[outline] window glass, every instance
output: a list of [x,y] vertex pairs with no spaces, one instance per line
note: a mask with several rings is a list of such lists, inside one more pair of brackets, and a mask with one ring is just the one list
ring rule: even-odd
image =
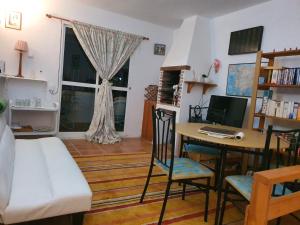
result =
[[95,89],[93,88],[70,86],[63,85],[62,88],[61,109],[60,116],[60,132],[76,132],[87,131],[93,116],[94,108]]
[[63,78],[64,81],[79,82],[83,83],[96,84],[96,71],[94,67],[93,67],[81,46],[72,28],[66,28],[65,41],[64,57]]
[[118,91],[114,90],[112,91],[113,96],[114,112],[115,123],[115,127],[116,131],[123,131],[124,129],[125,118],[126,106],[127,92],[125,91]]

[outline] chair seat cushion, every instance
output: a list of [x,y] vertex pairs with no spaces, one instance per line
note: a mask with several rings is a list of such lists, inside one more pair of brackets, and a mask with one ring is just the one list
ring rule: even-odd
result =
[[[172,180],[188,179],[201,178],[208,177],[212,177],[214,174],[211,170],[204,166],[199,163],[187,158],[174,158],[173,172],[172,176]],[[167,175],[169,172],[169,168],[171,160],[170,159],[166,161],[167,166],[162,163],[161,161],[157,160],[155,161],[155,165],[159,166]]]
[[[232,186],[244,197],[250,202],[252,190],[253,178],[252,176],[236,175],[232,175],[234,176],[230,176],[226,177],[226,181]],[[284,186],[281,184],[277,184],[275,190],[275,195],[282,195]],[[290,190],[286,188],[285,190],[285,194],[290,194],[291,192]]]
[[187,152],[204,154],[213,155],[219,155],[220,153],[219,149],[213,147],[203,146],[199,144],[200,145],[196,144],[184,144],[184,151]]

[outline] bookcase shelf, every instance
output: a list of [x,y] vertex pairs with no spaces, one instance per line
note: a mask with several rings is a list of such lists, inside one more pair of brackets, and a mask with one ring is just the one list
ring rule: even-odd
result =
[[[291,78],[287,78],[288,84],[279,84],[271,83],[270,75],[271,77],[275,70],[288,69],[290,68],[279,67],[274,65],[276,57],[300,56],[300,50],[298,49],[293,50],[289,49],[290,50],[267,52],[267,53],[260,51],[257,53],[256,64],[255,75],[253,83],[253,90],[252,94],[250,110],[249,114],[248,127],[257,130],[263,130],[265,127],[265,123],[267,119],[271,119],[273,124],[277,121],[291,122],[295,123],[300,123],[300,120],[279,117],[267,115],[260,113],[256,113],[257,95],[257,90],[270,90],[277,91],[273,88],[288,89],[300,89],[300,85],[290,85]],[[257,128],[253,128],[254,118],[259,118],[259,125]],[[265,82],[268,82],[263,84],[259,84],[260,77],[264,77]],[[291,77],[290,73],[285,74],[280,73],[280,77],[285,76],[289,76]],[[268,59],[267,65],[265,64],[263,59]],[[294,99],[290,102],[297,101],[297,99]],[[299,108],[298,111],[299,114]],[[273,113],[270,114],[273,115]]]
[[270,88],[291,88],[300,89],[300,85],[284,85],[276,84],[268,83],[264,83],[266,84],[262,84],[258,85],[258,89],[263,90],[268,90]]
[[254,117],[267,118],[276,120],[283,121],[293,122],[300,123],[300,120],[291,119],[279,117],[274,116],[270,116],[260,113],[256,113],[255,112]]

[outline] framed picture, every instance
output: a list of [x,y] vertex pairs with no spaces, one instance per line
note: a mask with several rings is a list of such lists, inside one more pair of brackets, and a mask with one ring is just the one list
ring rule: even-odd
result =
[[20,12],[11,12],[7,14],[5,22],[5,27],[8,28],[19,30],[21,30],[22,22],[22,13]]
[[251,97],[252,95],[253,82],[255,73],[255,68],[256,64],[254,63],[242,63],[240,64],[229,64],[228,71],[227,81],[226,94],[232,96],[234,96]]
[[165,55],[165,53],[166,45],[162,44],[154,44],[154,54],[157,55]]

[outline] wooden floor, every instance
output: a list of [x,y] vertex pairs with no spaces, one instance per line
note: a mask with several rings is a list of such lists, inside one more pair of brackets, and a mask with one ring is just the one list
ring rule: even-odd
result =
[[[126,154],[142,152],[151,152],[152,145],[151,142],[137,138],[132,138],[128,139],[123,139],[122,142],[111,145],[104,145],[93,143],[83,140],[63,140],[66,146],[73,156],[93,156],[100,155],[100,156],[113,154],[117,153],[122,154]],[[23,224],[30,225],[71,225],[71,221],[69,217],[64,216],[64,217],[53,218],[49,220],[39,222],[35,221],[33,222],[25,223]],[[233,225],[241,225],[244,223],[240,222]],[[297,225],[294,223],[292,224],[285,224],[288,225]],[[284,224],[286,223],[281,223]]]
[[113,154],[118,153],[122,154],[139,152],[143,151],[143,152],[147,151],[151,152],[152,145],[151,142],[138,138],[129,138],[127,139],[122,139],[122,141],[118,143],[110,145],[107,145],[92,143],[85,140],[64,140],[64,142],[68,149],[72,154],[74,156],[100,155]]

